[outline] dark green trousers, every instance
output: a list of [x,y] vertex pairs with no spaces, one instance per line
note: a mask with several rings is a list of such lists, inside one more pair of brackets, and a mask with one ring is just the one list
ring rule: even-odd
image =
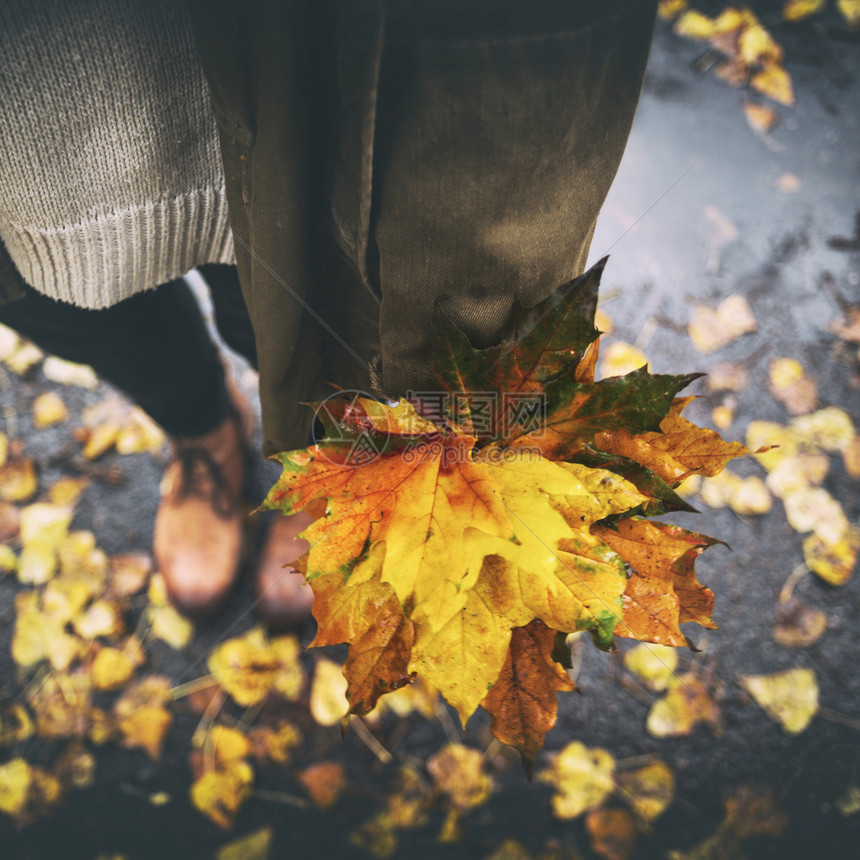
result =
[[655,16],[655,0],[530,0],[387,0],[190,1],[194,26],[218,121],[242,286],[256,333],[266,451],[303,446],[306,421],[297,404],[325,394],[327,381],[346,387],[368,387],[367,362],[380,355],[382,387],[391,395],[433,388],[432,318],[438,303],[478,346],[500,339],[515,299],[533,305],[583,270],[597,215],[619,164],[639,94]]

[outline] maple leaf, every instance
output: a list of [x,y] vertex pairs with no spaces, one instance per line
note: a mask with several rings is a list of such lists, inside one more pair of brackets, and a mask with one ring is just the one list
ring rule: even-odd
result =
[[481,705],[491,716],[493,734],[500,740],[520,750],[529,773],[532,769],[535,755],[543,745],[544,735],[555,725],[557,714],[556,691],[576,689],[574,683],[552,656],[555,632],[536,619],[527,626],[514,629],[507,659],[497,680]]
[[499,345],[479,350],[440,313],[436,325],[439,390],[392,403],[354,394],[313,404],[326,435],[309,449],[278,454],[284,471],[260,508],[309,512],[315,519],[302,533],[311,549],[295,564],[311,585],[318,630],[313,646],[349,644],[342,680],[324,684],[338,699],[325,709],[324,720],[337,723],[343,713],[367,714],[382,696],[421,678],[457,709],[463,724],[480,704],[490,711],[495,735],[519,748],[528,766],[556,718],[555,692],[573,687],[552,651],[558,636],[587,629],[598,646],[611,650],[615,634],[676,646],[687,642],[678,625],[691,620],[710,628],[713,594],[695,580],[694,559],[715,540],[676,527],[633,518],[691,508],[674,490],[690,474],[714,475],[747,449],[687,421],[680,413],[689,400],[676,394],[699,375],[653,375],[646,367],[595,382],[599,335],[594,323],[602,262],[534,308],[515,305],[507,334]]

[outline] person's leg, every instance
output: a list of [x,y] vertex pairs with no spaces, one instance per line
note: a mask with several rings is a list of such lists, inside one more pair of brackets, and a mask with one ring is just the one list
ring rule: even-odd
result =
[[24,298],[0,306],[0,322],[27,337],[45,351],[67,360],[91,365],[98,375],[124,392],[174,438],[201,436],[221,424],[230,413],[230,402],[225,385],[223,369],[191,291],[183,281],[176,280],[102,310],[90,310],[55,301],[27,287]]
[[166,470],[154,532],[154,554],[175,605],[194,613],[215,607],[235,580],[241,553],[243,526],[241,498],[246,456],[246,434],[239,422],[236,399],[230,396],[216,348],[210,340],[197,303],[184,281],[174,281],[103,310],[83,309],[49,299],[27,287],[23,298],[0,306],[0,321],[34,341],[42,348],[62,358],[91,365],[99,375],[131,397],[173,437],[176,459]]
[[[260,515],[260,521],[267,530],[261,554],[257,564],[255,584],[257,612],[273,627],[290,627],[301,623],[309,616],[313,595],[301,576],[287,566],[309,549],[309,543],[297,537],[312,521],[305,513],[288,517],[273,513]],[[219,333],[227,345],[257,367],[256,342],[253,329],[239,282],[237,267],[218,264],[207,264],[197,267],[210,288],[215,320]]]

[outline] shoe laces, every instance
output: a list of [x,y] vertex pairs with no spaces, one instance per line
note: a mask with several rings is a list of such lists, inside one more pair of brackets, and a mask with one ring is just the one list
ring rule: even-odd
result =
[[237,505],[232,489],[222,469],[207,449],[199,446],[180,447],[176,453],[176,460],[180,468],[180,479],[176,499],[180,501],[193,497],[201,498],[211,505],[216,514],[223,519],[229,519],[234,515]]

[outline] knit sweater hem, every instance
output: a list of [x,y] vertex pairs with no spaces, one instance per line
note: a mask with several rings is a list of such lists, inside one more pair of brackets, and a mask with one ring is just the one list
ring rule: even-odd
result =
[[25,224],[10,224],[12,229],[0,228],[5,244],[23,279],[36,290],[52,298],[83,307],[94,309],[107,307],[140,292],[177,278],[202,263],[234,263],[235,259],[224,185],[193,190],[174,197],[153,201],[93,218],[74,225],[48,230]]

